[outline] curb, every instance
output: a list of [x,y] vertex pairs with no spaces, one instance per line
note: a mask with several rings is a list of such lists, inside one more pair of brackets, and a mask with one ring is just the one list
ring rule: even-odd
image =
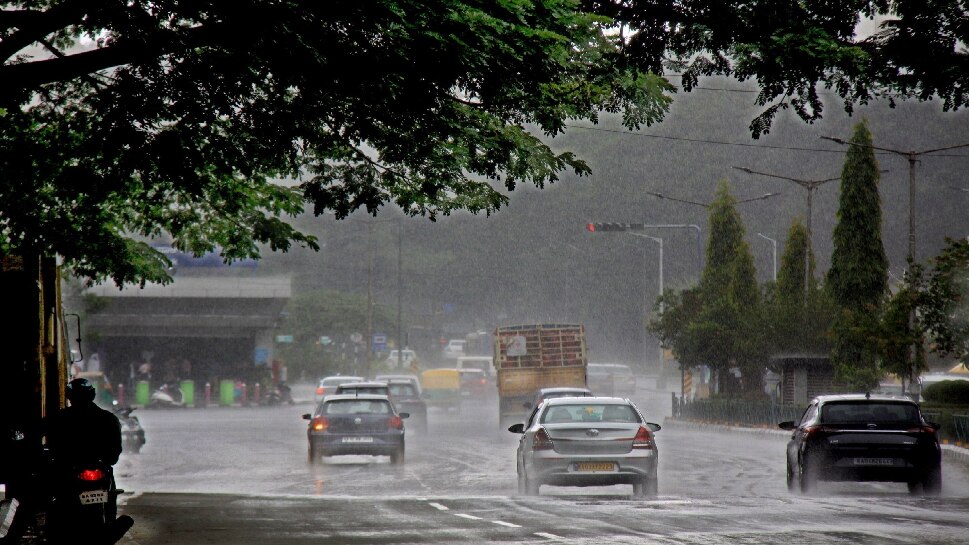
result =
[[[699,422],[682,420],[671,417],[666,417],[661,425],[665,428],[695,429],[711,431],[718,431],[770,436],[786,439],[790,437],[790,432],[778,429],[764,428],[756,428]],[[941,444],[943,459],[947,461],[957,461],[969,464],[969,448],[958,447],[950,444]]]

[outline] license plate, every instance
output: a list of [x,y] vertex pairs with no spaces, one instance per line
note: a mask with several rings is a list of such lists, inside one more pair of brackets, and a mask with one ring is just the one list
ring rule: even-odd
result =
[[373,443],[373,437],[343,437],[342,440],[343,443]]
[[107,503],[108,498],[108,494],[107,490],[96,490],[94,491],[87,491],[79,493],[79,500],[82,505]]
[[854,465],[884,466],[891,466],[895,465],[895,458],[854,458]]
[[612,472],[616,470],[614,462],[582,462],[573,464],[573,470],[580,472]]

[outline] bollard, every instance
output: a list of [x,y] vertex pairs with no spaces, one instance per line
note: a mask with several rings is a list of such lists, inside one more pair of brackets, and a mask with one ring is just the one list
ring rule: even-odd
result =
[[117,401],[119,406],[124,406],[124,384],[120,382],[117,386]]
[[212,388],[210,382],[206,382],[204,388],[204,392],[205,402],[203,406],[208,407],[211,401],[211,392]]
[[234,381],[228,379],[224,379],[220,381],[219,395],[220,397],[220,406],[232,406],[234,402]]
[[246,383],[242,382],[240,392],[240,402],[243,406],[248,405],[248,388]]
[[262,398],[261,397],[261,385],[258,381],[254,386],[254,392],[253,396],[255,404],[259,404]]
[[184,405],[188,407],[195,407],[195,390],[194,381],[190,380],[182,380],[180,384],[181,391],[182,389]]
[[148,381],[141,380],[136,383],[136,396],[135,403],[143,407],[148,405],[150,400],[150,385]]

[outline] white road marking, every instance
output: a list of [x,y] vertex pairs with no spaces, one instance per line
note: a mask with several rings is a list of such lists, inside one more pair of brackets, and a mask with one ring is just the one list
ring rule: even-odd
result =
[[543,532],[537,532],[533,534],[539,537],[542,537],[553,540],[560,540],[565,539],[561,536],[559,536],[554,534]]
[[449,508],[441,504],[434,502],[429,502],[429,505],[441,511],[447,511],[450,509]]
[[458,513],[454,513],[454,515],[460,517],[471,520],[482,520],[482,518],[480,517],[468,514]]
[[519,525],[503,521],[497,520],[493,521],[491,521],[495,524],[507,527],[514,528],[521,528],[521,526]]

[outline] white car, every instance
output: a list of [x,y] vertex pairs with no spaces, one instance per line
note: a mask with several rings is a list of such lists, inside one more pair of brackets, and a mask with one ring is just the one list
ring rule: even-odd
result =
[[[394,367],[406,368],[410,367],[411,363],[418,360],[416,354],[413,350],[405,349],[400,353],[397,349],[393,349],[389,353],[385,361],[389,366]],[[398,367],[398,361],[400,364]]]
[[458,359],[456,358],[466,355],[464,350],[466,342],[465,340],[457,339],[450,339],[443,349],[443,357],[446,359]]
[[335,393],[338,385],[343,383],[352,382],[360,382],[365,380],[365,377],[355,376],[350,376],[337,375],[326,377],[320,380],[314,394],[314,400],[318,405],[326,395],[330,395]]

